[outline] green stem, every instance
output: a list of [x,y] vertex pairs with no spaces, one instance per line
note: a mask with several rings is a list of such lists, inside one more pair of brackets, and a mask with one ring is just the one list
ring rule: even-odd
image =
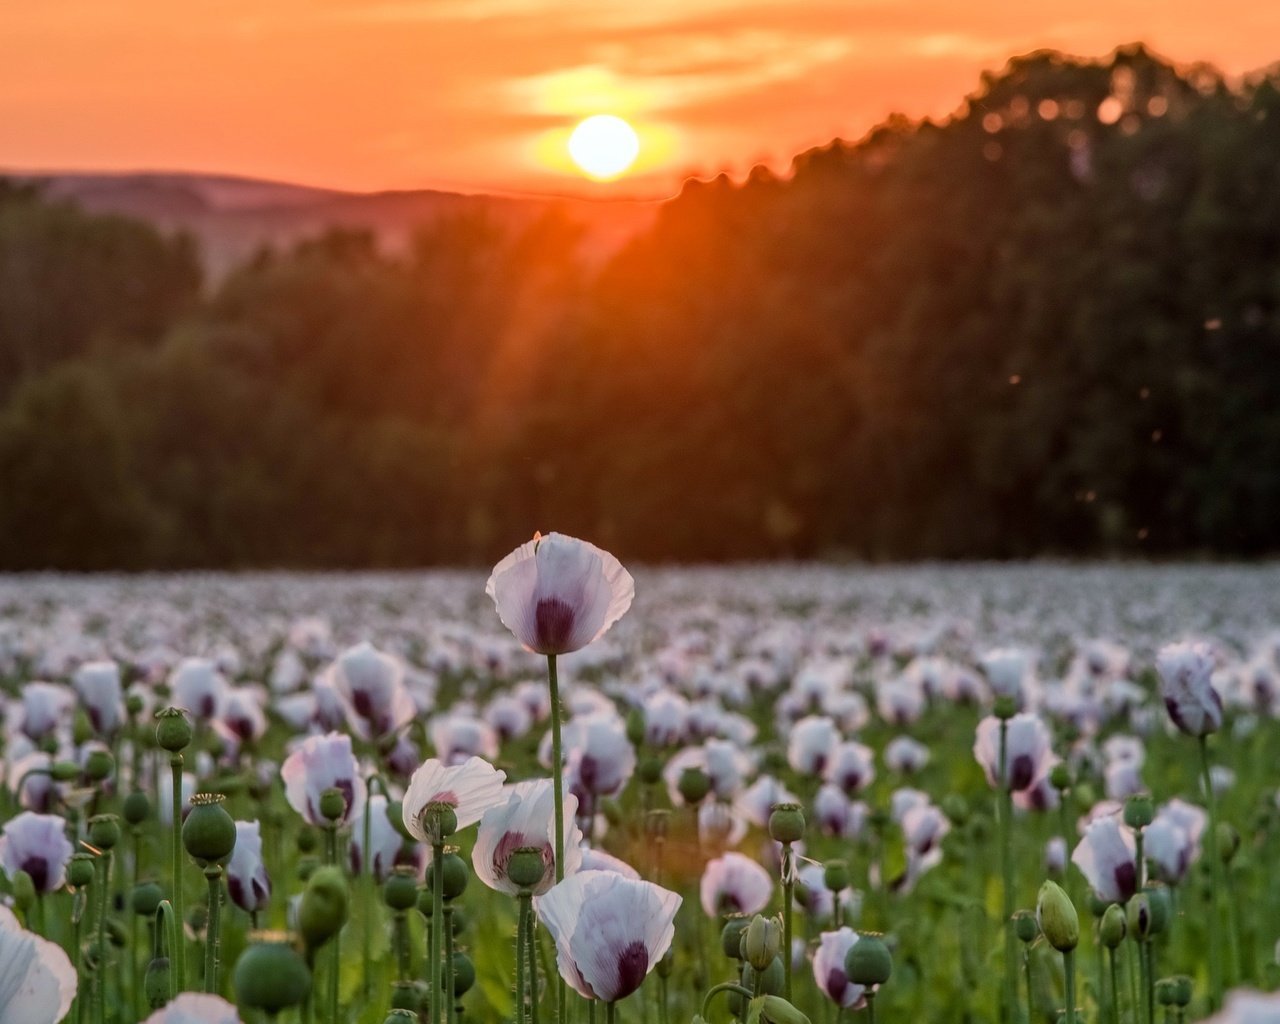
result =
[[[126,911],[130,920],[129,966],[127,973],[130,989],[131,1000],[137,1020],[142,1020],[144,1016],[142,1002],[142,977],[139,973],[138,939],[139,915],[132,913],[131,903],[132,893],[139,887],[142,845],[139,827],[135,826],[131,828],[133,843],[132,888],[125,901]],[[138,771],[135,766],[135,781]]]
[[869,988],[866,993],[866,1005],[868,1013],[868,1024],[875,1024],[876,1017],[875,1010],[875,991]]
[[366,798],[363,814],[363,840],[361,864],[362,876],[361,883],[365,890],[365,899],[362,906],[363,960],[362,990],[367,1000],[369,994],[371,981],[371,963],[372,911],[375,898],[372,865],[371,840],[371,798]]
[[792,915],[793,893],[792,848],[790,843],[784,843],[782,855],[783,909],[783,926],[784,930],[782,956],[784,971],[784,996],[789,1002],[792,998],[792,960],[793,926]]
[[1075,1024],[1076,1018],[1075,971],[1074,950],[1067,950],[1063,952],[1065,976],[1066,1016],[1066,1024]]
[[737,982],[725,982],[716,985],[709,990],[703,998],[700,1015],[704,1018],[708,1017],[710,1010],[710,1004],[713,997],[722,992],[735,992],[748,1001],[753,998],[752,992]]
[[445,934],[444,965],[444,986],[446,1022],[453,1024],[455,1017],[455,1001],[453,967],[453,908],[451,901],[444,908]]
[[[1126,955],[1126,964],[1130,993],[1130,999],[1132,1011],[1132,1020],[1137,1021],[1142,1011],[1137,982],[1137,973],[1134,967],[1134,957]],[[1137,948],[1136,939],[1133,944]]]
[[529,899],[525,892],[521,892],[518,898],[519,912],[516,941],[516,989],[515,996],[516,1024],[522,1024],[526,1019],[526,998],[527,992],[525,980],[527,927],[528,923]]
[[181,836],[182,780],[183,756],[179,751],[170,754],[172,786],[171,850],[172,854],[172,910],[178,921],[179,940],[170,952],[171,968],[175,983],[174,993],[185,991],[185,943],[182,939],[185,925],[182,870],[183,862]]
[[[563,770],[561,727],[561,713],[556,654],[548,654],[547,658],[549,691],[551,710],[555,844],[555,876],[557,884],[564,879],[564,819]],[[566,1012],[566,996],[564,979],[557,976],[556,1024],[564,1024]]]
[[212,863],[204,871],[208,884],[208,921],[206,933],[205,966],[205,993],[218,994],[218,975],[220,944],[220,919],[222,867]]
[[998,776],[1001,792],[999,821],[1001,837],[1001,862],[1003,893],[1003,927],[1005,935],[1005,987],[1003,1017],[1008,1022],[1017,1021],[1017,1005],[1016,934],[1013,920],[1014,908],[1014,877],[1012,847],[1012,793],[1007,781],[1007,722],[1002,719],[1000,723],[999,762],[999,772]]
[[1154,984],[1155,980],[1154,971],[1154,944],[1149,941],[1144,943],[1142,949],[1144,960],[1146,986],[1145,990],[1146,1012],[1148,1024],[1154,1024],[1155,1014]]
[[[433,859],[431,868],[433,896],[432,901],[433,910],[432,917],[431,952],[429,965],[431,1024],[441,1024],[442,1018],[441,996],[442,992],[442,975],[441,934],[445,927],[443,908],[443,841],[435,841],[433,845]],[[435,834],[440,834],[437,826]]]
[[330,1024],[338,1024],[341,1015],[340,1010],[340,978],[342,961],[341,956],[341,927],[334,933],[331,960],[332,968],[329,979]]
[[1112,1024],[1119,1024],[1119,1004],[1120,1000],[1119,983],[1116,961],[1116,952],[1114,948],[1108,947],[1108,956],[1110,972],[1110,994],[1111,998],[1110,1017]]
[[530,894],[529,899],[529,912],[527,916],[527,932],[526,943],[528,962],[527,982],[530,996],[529,1017],[531,1024],[537,1024],[539,1016],[538,1004],[539,1000],[539,992],[537,962],[537,942],[535,930],[536,919],[532,911]]
[[398,970],[398,980],[404,982],[408,980],[411,971],[408,924],[406,911],[397,910],[394,917],[396,951]]
[[1207,831],[1206,844],[1212,876],[1212,889],[1208,919],[1208,943],[1210,986],[1210,1009],[1216,1012],[1222,1004],[1223,977],[1219,949],[1220,937],[1218,933],[1220,928],[1219,906],[1224,887],[1222,864],[1219,852],[1216,807],[1212,784],[1209,756],[1206,736],[1200,736],[1199,740],[1201,759],[1202,780],[1209,822]]
[[162,900],[157,908],[157,942],[159,942],[159,934],[163,933],[168,949],[168,955],[170,962],[170,999],[174,998],[181,991],[178,987],[178,981],[173,969],[177,949],[181,935],[180,927],[175,910],[170,901]]
[[1028,1022],[1034,1021],[1034,999],[1032,965],[1032,960],[1029,945],[1024,950],[1024,960],[1026,983],[1026,993],[1027,1015]]
[[99,1024],[105,1024],[105,993],[107,973],[105,927],[108,904],[108,894],[110,881],[111,851],[106,851],[97,858],[101,869],[100,876],[100,890],[98,894],[97,932],[95,956],[95,981],[94,985],[96,1017]]
[[616,1016],[616,1002],[608,1002],[606,1005],[606,1024],[615,1024]]

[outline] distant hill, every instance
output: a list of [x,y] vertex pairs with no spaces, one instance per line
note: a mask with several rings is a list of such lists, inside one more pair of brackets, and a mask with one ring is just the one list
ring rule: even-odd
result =
[[597,201],[551,197],[464,194],[431,190],[356,193],[232,176],[185,173],[140,172],[136,173],[56,173],[14,176],[42,183],[50,197],[70,199],[89,212],[119,214],[147,221],[166,231],[186,231],[198,239],[207,273],[215,280],[265,246],[283,247],[333,228],[370,229],[388,251],[402,250],[416,230],[446,216],[483,211],[515,230],[548,213],[561,213],[584,229],[583,254],[592,261],[607,257],[638,232],[651,225],[662,203],[637,201]]

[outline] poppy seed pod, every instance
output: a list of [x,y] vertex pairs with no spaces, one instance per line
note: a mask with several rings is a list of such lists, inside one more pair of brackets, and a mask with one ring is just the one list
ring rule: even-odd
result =
[[1077,911],[1064,890],[1054,881],[1045,881],[1039,892],[1036,910],[1036,918],[1042,932],[1051,945],[1060,952],[1068,952],[1075,949],[1079,941],[1079,920]]
[[397,868],[388,878],[383,888],[383,898],[387,906],[396,911],[407,911],[416,905],[418,898],[418,887],[412,868]]
[[100,814],[90,818],[88,824],[89,841],[96,847],[102,850],[110,850],[118,844],[121,835],[118,818],[115,814]]
[[1168,1007],[1176,1005],[1177,983],[1173,978],[1162,978],[1155,982],[1154,991],[1156,1001],[1159,1005]]
[[757,914],[750,921],[741,938],[741,958],[758,971],[764,971],[780,952],[782,941],[782,928],[777,920]]
[[412,981],[398,982],[393,983],[391,1001],[392,1011],[402,1010],[412,1015],[405,1020],[411,1020],[414,1024],[418,1024],[418,1010],[427,1005],[427,988],[424,982]]
[[705,771],[698,767],[691,767],[683,770],[678,779],[677,788],[680,795],[685,804],[690,806],[699,804],[708,794],[711,788],[711,779]]
[[298,916],[299,930],[310,954],[329,940],[341,929],[346,920],[348,911],[348,896],[346,880],[338,867],[325,866],[316,869],[312,874],[303,893]]
[[543,881],[546,868],[541,849],[537,847],[527,846],[519,848],[513,852],[507,864],[507,875],[511,882],[522,889],[530,889]]
[[433,860],[427,871],[427,884],[433,887],[436,870],[443,872],[441,882],[444,900],[452,900],[462,895],[466,888],[469,880],[469,874],[465,861],[459,856],[454,848],[448,848],[438,860]]
[[295,841],[298,851],[305,854],[315,852],[318,842],[318,838],[314,830],[307,827],[302,827],[297,834]]
[[803,838],[805,827],[805,819],[802,808],[797,803],[779,803],[773,809],[768,820],[768,832],[775,841],[787,844],[796,842]]
[[384,1019],[382,1024],[415,1024],[418,1020],[418,1014],[415,1009],[401,1008],[397,1007],[390,1010]]
[[90,854],[81,852],[74,854],[68,862],[67,871],[67,883],[74,888],[80,888],[91,884],[94,876],[94,857]]
[[882,985],[888,981],[892,972],[892,956],[880,936],[870,933],[863,933],[850,949],[845,958],[845,971],[849,980],[855,984],[866,986]]
[[141,791],[133,791],[125,799],[123,805],[123,817],[130,826],[138,826],[145,822],[150,815],[151,807],[150,799],[146,793]]
[[1050,771],[1049,780],[1052,786],[1061,792],[1071,788],[1074,782],[1070,767],[1064,762],[1057,762]]
[[476,975],[474,964],[468,955],[460,950],[453,954],[453,983],[455,998],[459,998],[474,986]]
[[144,917],[153,917],[163,897],[163,891],[157,883],[150,882],[140,884],[133,889],[130,899],[130,905],[134,914]]
[[1123,906],[1116,904],[1110,904],[1102,916],[1099,931],[1100,938],[1104,945],[1111,949],[1116,949],[1121,945],[1127,933],[1127,921]]
[[94,782],[100,782],[108,778],[113,772],[115,768],[115,761],[109,751],[101,749],[95,749],[89,753],[84,764],[84,774],[87,779]]
[[940,805],[943,812],[954,826],[961,827],[967,822],[969,814],[969,807],[967,802],[961,795],[952,793],[945,796]]
[[824,883],[827,889],[833,892],[841,892],[850,885],[850,875],[847,862],[839,859],[835,859],[825,862],[823,873]]
[[743,960],[742,943],[742,937],[750,923],[751,919],[744,915],[738,915],[727,918],[721,933],[722,950],[727,957],[736,960]]
[[191,800],[191,809],[182,827],[182,841],[189,855],[202,866],[221,863],[231,856],[236,841],[236,828],[234,820],[222,805],[224,798],[220,793],[196,793]]
[[61,782],[67,782],[76,779],[80,774],[80,768],[74,761],[56,761],[50,767],[49,772],[50,776],[54,781]]
[[1026,910],[1020,910],[1014,916],[1015,932],[1019,940],[1026,944],[1033,942],[1039,934],[1039,927],[1034,915]]
[[261,942],[249,946],[238,957],[232,977],[232,984],[238,1001],[243,1005],[262,1010],[272,1018],[282,1010],[301,1004],[311,989],[311,974],[299,953],[289,944],[278,942]]
[[321,816],[329,822],[335,822],[342,818],[346,809],[346,800],[343,792],[335,787],[328,787],[320,794],[319,807]]
[[190,744],[192,737],[192,729],[185,712],[181,709],[170,707],[157,712],[156,740],[160,747],[172,753],[180,752]]
[[1151,824],[1154,819],[1155,813],[1153,802],[1149,796],[1142,794],[1130,796],[1125,803],[1123,815],[1125,824],[1134,829],[1142,829]]
[[1006,721],[1014,717],[1018,712],[1017,702],[1013,697],[1007,696],[1000,696],[995,700],[993,708],[993,715],[1000,720]]
[[1190,1004],[1193,994],[1193,982],[1189,976],[1180,974],[1170,978],[1175,984],[1173,995],[1174,999],[1174,1005],[1184,1008]]
[[745,986],[754,990],[758,981],[760,994],[785,995],[785,971],[781,956],[777,956],[763,971],[759,971],[750,964],[745,964],[743,970],[743,981]]

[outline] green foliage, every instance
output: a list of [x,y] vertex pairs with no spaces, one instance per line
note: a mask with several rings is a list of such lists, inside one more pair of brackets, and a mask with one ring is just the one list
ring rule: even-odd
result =
[[0,455],[7,471],[0,548],[5,566],[401,565],[484,561],[535,526],[591,536],[632,560],[837,555],[883,558],[1136,553],[1256,554],[1276,549],[1280,402],[1280,88],[1266,76],[1231,90],[1208,68],[1176,69],[1135,46],[1094,64],[1043,52],[1012,60],[943,125],[892,118],[856,145],[837,143],[799,156],[788,181],[757,172],[745,183],[691,181],[648,230],[601,266],[580,250],[576,231],[556,218],[515,226],[473,216],[442,221],[394,257],[364,234],[342,231],[248,262],[198,305],[189,245],[113,218],[90,218],[10,185],[0,192],[0,390],[14,388],[0,419]]

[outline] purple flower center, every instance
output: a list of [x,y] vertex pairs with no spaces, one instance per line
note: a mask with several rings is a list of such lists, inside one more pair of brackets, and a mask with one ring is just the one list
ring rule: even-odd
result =
[[37,892],[47,891],[49,879],[49,864],[46,858],[39,856],[30,856],[23,861],[21,867],[30,877]]
[[838,1003],[842,1002],[848,980],[843,970],[837,967],[833,967],[828,971],[825,985],[827,993],[832,999]]
[[618,992],[614,997],[615,1001],[629,995],[639,988],[646,975],[649,962],[648,950],[643,942],[635,941],[623,949],[618,959]]
[[1030,786],[1034,778],[1035,762],[1029,754],[1022,754],[1014,757],[1010,770],[1010,788],[1014,791],[1022,791]]
[[535,625],[539,651],[543,653],[559,653],[565,650],[574,625],[575,613],[572,607],[562,599],[552,597],[539,600],[535,609]]
[[1136,893],[1136,865],[1131,861],[1125,861],[1117,866],[1114,870],[1114,878],[1120,894],[1120,902],[1126,901]]

